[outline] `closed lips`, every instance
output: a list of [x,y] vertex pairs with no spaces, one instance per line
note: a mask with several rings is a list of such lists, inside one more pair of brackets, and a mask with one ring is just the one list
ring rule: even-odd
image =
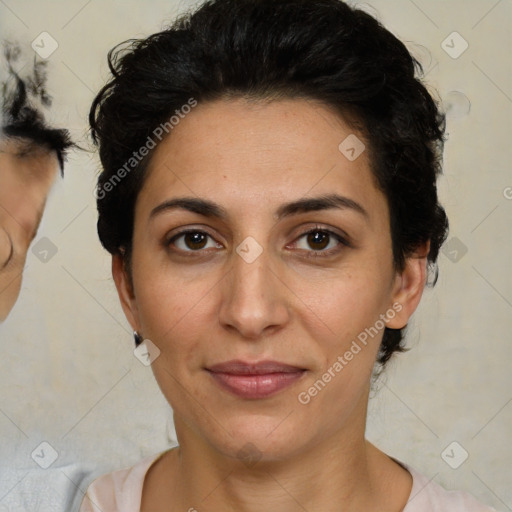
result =
[[217,364],[206,369],[214,373],[227,373],[235,375],[262,375],[276,373],[290,373],[304,371],[302,368],[273,361],[265,361],[257,363],[248,363],[237,360]]
[[306,370],[298,367],[273,361],[265,361],[257,363],[247,363],[243,361],[236,360],[218,364],[207,369],[213,377],[215,382],[224,390],[240,398],[249,399],[262,399],[276,394],[280,391],[290,386],[302,377]]

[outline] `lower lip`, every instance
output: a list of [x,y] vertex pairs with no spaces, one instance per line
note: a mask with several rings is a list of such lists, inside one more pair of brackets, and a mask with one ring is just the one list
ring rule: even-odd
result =
[[224,373],[210,372],[216,382],[223,388],[240,397],[248,399],[259,399],[269,397],[290,386],[302,377],[305,371],[296,371],[298,372],[280,373],[275,373],[259,375],[237,375]]

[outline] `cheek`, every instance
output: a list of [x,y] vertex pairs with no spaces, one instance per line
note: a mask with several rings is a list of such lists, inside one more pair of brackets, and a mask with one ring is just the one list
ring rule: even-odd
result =
[[204,274],[188,280],[180,271],[163,269],[155,270],[156,266],[150,262],[146,266],[143,261],[138,270],[134,269],[134,284],[136,293],[139,318],[143,335],[156,343],[162,352],[169,352],[175,357],[190,351],[193,355],[200,342],[211,329],[212,316],[211,312],[212,298],[215,294],[215,281]]
[[306,306],[302,308],[303,327],[307,330],[307,336],[312,342],[307,346],[316,353],[316,359],[320,364],[300,388],[297,398],[300,410],[308,411],[305,420],[325,415],[325,410],[331,411],[325,423],[325,428],[337,429],[342,425],[357,407],[364,407],[364,396],[369,384],[382,337],[383,329],[374,329],[380,314],[386,310],[386,294],[381,291],[372,279],[353,276],[349,279],[331,279],[325,282],[320,293],[316,287],[306,295],[306,287],[302,293]]
[[299,273],[295,274],[295,282],[291,286],[299,299],[299,306],[302,310],[312,321],[307,322],[310,326],[315,323],[312,319],[317,318],[316,324],[322,323],[324,334],[330,333],[327,338],[337,340],[336,348],[342,348],[344,343],[356,337],[360,332],[369,327],[374,325],[380,314],[385,312],[389,301],[388,277],[380,274],[377,266],[365,265],[351,267],[347,265],[336,272],[314,278],[305,271],[298,279]]
[[178,413],[187,412],[190,406],[189,399],[191,395],[202,403],[202,388],[196,377],[199,370],[204,364],[205,341],[208,342],[207,336],[211,329],[211,322],[207,318],[208,289],[202,284],[185,283],[178,279],[164,279],[161,274],[154,278],[149,276],[144,281],[144,285],[139,287],[137,302],[142,334],[147,338],[154,342],[160,350],[160,356],[152,363],[152,370],[159,386],[167,400]]

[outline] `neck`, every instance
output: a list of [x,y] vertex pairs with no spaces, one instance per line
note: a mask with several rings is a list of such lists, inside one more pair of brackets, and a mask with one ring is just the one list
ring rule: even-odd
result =
[[279,460],[251,459],[244,461],[220,454],[207,444],[200,441],[177,420],[176,426],[181,438],[180,447],[169,453],[169,466],[174,470],[167,472],[170,482],[176,483],[170,491],[172,502],[180,504],[175,510],[254,512],[264,510],[278,510],[282,512],[295,512],[299,510],[331,512],[353,512],[363,510],[379,510],[375,503],[382,504],[379,493],[382,485],[382,471],[378,470],[383,455],[360,435],[334,436],[300,451],[299,455]]
[[[174,419],[179,447],[168,452],[149,470],[144,487],[142,510],[205,512],[259,512],[263,510],[285,512],[307,511],[312,512],[358,512],[362,510],[402,512],[410,496],[413,479],[408,472],[364,438],[368,398],[365,394],[347,417],[341,428],[323,430],[304,444],[296,443],[280,452],[278,448],[287,438],[278,438],[278,445],[272,446],[270,433],[255,441],[264,453],[260,453],[255,446],[248,444],[245,448],[246,457],[235,447],[236,429],[230,434],[226,431],[223,441],[216,440],[215,446],[176,414]],[[290,431],[291,438],[301,438]]]

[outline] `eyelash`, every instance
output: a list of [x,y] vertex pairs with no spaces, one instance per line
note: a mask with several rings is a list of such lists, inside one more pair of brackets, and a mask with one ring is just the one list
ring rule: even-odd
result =
[[[299,249],[299,250],[308,253],[303,256],[309,258],[328,257],[335,254],[341,250],[340,246],[347,247],[352,247],[350,243],[342,236],[328,229],[319,227],[314,228],[306,231],[298,236],[293,243],[295,244],[299,240],[311,234],[317,233],[321,233],[333,238],[339,242],[339,245],[332,249],[316,251],[314,250],[305,250]],[[166,241],[166,246],[171,246],[180,238],[188,234],[202,234],[214,240],[211,234],[205,231],[197,229],[187,229],[176,234]],[[182,254],[190,253],[190,256],[204,251],[204,249],[192,250],[185,250],[177,249],[176,252],[180,252]]]
[[329,244],[332,237],[340,243],[336,247],[326,250],[314,251],[316,250],[307,250],[304,256],[307,258],[330,257],[338,253],[343,247],[346,248],[351,247],[351,244],[342,236],[328,229],[322,228],[318,226],[303,233],[297,237],[294,243],[299,240],[311,234],[317,233],[321,233],[325,235],[329,236]]

